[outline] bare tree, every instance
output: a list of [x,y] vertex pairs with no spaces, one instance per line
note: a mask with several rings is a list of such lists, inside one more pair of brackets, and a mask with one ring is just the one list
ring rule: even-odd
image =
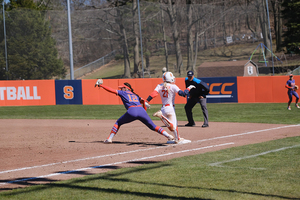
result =
[[193,46],[193,38],[192,29],[194,22],[193,24],[192,11],[192,0],[186,0],[186,6],[187,14],[186,12],[187,18],[187,47],[188,45],[187,54],[187,64],[186,71],[193,70],[193,51],[194,53]]
[[[160,0],[160,4],[147,1],[143,1],[141,5],[143,40],[143,51],[145,58],[148,72],[152,55],[160,55],[163,46],[166,68],[170,70],[170,54],[173,53],[176,58],[174,72],[181,74],[186,70],[195,70],[200,49],[220,46],[227,47],[226,37],[230,35],[236,35],[243,42],[247,41],[237,35],[241,33],[248,35],[250,29],[253,36],[258,38],[257,36],[263,26],[264,28],[264,39],[269,38],[267,18],[264,6],[266,0],[230,0],[225,2],[217,0]],[[137,0],[107,0],[104,7],[98,0],[74,0],[72,17],[72,21],[74,52],[75,63],[82,62],[90,62],[116,49],[122,49],[122,59],[124,59],[124,73],[123,77],[130,77],[131,75],[129,56],[133,58],[132,65],[134,74],[138,71],[140,61],[139,54],[139,38],[137,12]],[[56,16],[55,20],[60,20],[52,34],[58,39],[57,45],[60,53],[66,58],[68,58],[67,40],[64,36],[67,32],[65,19],[59,19]],[[273,11],[279,4],[280,0],[270,0],[273,4]],[[183,52],[187,57],[187,66],[183,66]],[[236,3],[240,3],[240,7],[236,6]],[[64,9],[64,3],[60,0],[54,1],[61,1]],[[63,35],[60,27],[63,27]],[[279,20],[277,25],[281,26]],[[273,16],[277,16],[275,11]],[[276,33],[276,37],[281,35]],[[61,15],[64,16],[63,10]],[[274,22],[276,27],[277,21]],[[264,42],[268,48],[268,44]],[[229,56],[225,54],[221,56]]]
[[276,40],[276,51],[278,52],[282,51],[282,19],[281,12],[282,10],[281,5],[283,1],[284,0],[271,0],[271,4],[273,9],[274,23],[275,34]]
[[[259,11],[258,10],[259,15],[260,23],[262,31],[263,41],[264,41],[264,45],[269,49],[271,48],[270,37],[268,26],[268,20],[267,13],[267,9],[265,0],[258,0],[260,6],[258,7]],[[265,50],[265,54],[267,57],[270,56],[270,52],[266,49]]]
[[177,20],[176,1],[174,2],[171,1],[173,0],[168,0],[167,4],[168,4],[167,10],[166,10],[169,16],[171,24],[172,29],[172,33],[173,39],[175,45],[176,59],[176,68],[178,73],[181,74],[183,70],[183,61],[182,56],[180,43],[179,38],[179,34]]
[[133,0],[132,5],[132,10],[133,24],[134,42],[134,69],[133,73],[136,74],[138,74],[139,68],[138,70],[139,64],[139,37],[138,24],[137,15],[138,13],[137,0]]
[[122,43],[123,47],[124,65],[124,78],[131,78],[130,64],[129,55],[128,43],[127,39],[126,30],[123,23],[123,12],[119,9],[117,9],[117,16],[116,20],[118,25],[119,25],[121,36]]
[[106,30],[107,31],[118,36],[119,38],[119,42],[123,50],[124,70],[123,78],[131,78],[130,62],[129,57],[129,51],[127,33],[124,23],[125,15],[129,12],[126,7],[123,6],[126,5],[126,2],[116,1],[112,2],[113,8],[108,9],[104,10],[105,13],[111,17],[107,18],[103,17],[99,17],[100,20],[105,23],[108,27]]
[[[223,31],[223,40],[225,46],[226,43],[227,32],[226,25],[226,16],[227,15],[223,14],[223,21],[222,25]],[[226,7],[226,2],[228,1],[223,1],[222,12],[223,13],[225,13]]]
[[[169,71],[168,56],[168,48],[166,39],[166,35],[165,26],[164,11],[162,7],[162,4],[161,7],[161,22],[162,26],[163,38],[164,50],[165,54],[166,66],[166,70]],[[161,3],[162,0],[160,0]]]
[[[250,0],[246,0],[245,5],[245,10],[244,10],[246,14],[246,23],[248,28],[252,33],[253,37],[256,38],[257,36],[256,27],[252,28],[254,27],[251,26],[250,19],[251,18],[252,18],[253,15],[252,12],[252,10],[249,10]],[[254,16],[258,17],[258,14],[254,15]],[[250,17],[250,15],[251,14],[252,14],[251,16],[252,17]]]

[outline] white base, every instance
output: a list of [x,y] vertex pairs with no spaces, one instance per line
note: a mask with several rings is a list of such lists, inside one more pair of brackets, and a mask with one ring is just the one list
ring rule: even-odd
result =
[[167,144],[182,144],[191,143],[191,140],[183,139],[185,140],[181,140],[179,143],[175,143],[175,140],[169,141],[167,141]]

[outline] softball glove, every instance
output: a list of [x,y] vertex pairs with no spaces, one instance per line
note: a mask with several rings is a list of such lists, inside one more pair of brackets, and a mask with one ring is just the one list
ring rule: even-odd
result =
[[103,80],[101,79],[97,79],[97,81],[95,85],[96,88],[96,86],[101,87],[99,86],[103,84]]

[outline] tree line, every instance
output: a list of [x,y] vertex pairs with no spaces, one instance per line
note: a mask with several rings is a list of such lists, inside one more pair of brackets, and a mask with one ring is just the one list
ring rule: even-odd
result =
[[[92,61],[116,49],[120,49],[122,58],[124,62],[124,78],[130,78],[134,75],[142,76],[141,67],[147,70],[151,69],[150,57],[154,55],[165,55],[165,61],[162,65],[181,74],[189,70],[196,71],[197,57],[200,47],[205,48],[214,45],[226,45],[228,35],[242,41],[243,33],[250,34],[253,39],[262,38],[266,47],[271,49],[271,39],[268,25],[267,6],[265,0],[232,0],[228,1],[212,0],[159,0],[147,1],[127,0],[109,0],[105,1],[85,0],[73,0],[71,4],[72,26],[74,57],[74,64],[78,66]],[[0,17],[0,49],[1,57],[0,80],[61,78],[65,75],[68,64],[68,50],[66,8],[66,2],[61,0],[38,1],[26,0],[13,0],[5,6],[7,48],[9,71],[5,69],[5,64],[3,18]],[[299,34],[295,25],[300,23],[298,5],[300,1],[284,0],[268,0],[269,6],[272,32],[277,52],[285,48],[296,50],[299,46]],[[169,56],[172,52],[176,57],[175,63],[169,61]],[[144,61],[141,63],[141,40],[142,44]],[[183,65],[183,56],[186,56],[187,62],[186,66]],[[139,22],[141,25],[142,41],[140,37]],[[265,51],[267,57],[270,51]]]
[[[51,33],[51,27],[48,21],[44,19],[46,7],[41,4],[36,3],[31,0],[12,0],[7,4],[5,4],[5,13],[0,18],[0,53],[1,57],[0,62],[0,80],[7,80],[40,79],[50,79],[54,77],[63,77],[65,74],[65,70],[61,57],[60,59],[56,47],[56,42]],[[5,44],[7,48],[5,53]]]

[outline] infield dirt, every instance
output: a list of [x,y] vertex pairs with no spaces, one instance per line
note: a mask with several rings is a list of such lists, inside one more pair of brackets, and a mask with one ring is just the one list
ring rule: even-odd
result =
[[[158,162],[178,157],[204,153],[211,151],[216,151],[222,149],[290,137],[300,136],[300,125],[236,123],[211,122],[209,128],[201,128],[202,123],[196,122],[196,127],[184,127],[185,122],[178,122],[181,137],[191,140],[191,143],[176,145],[170,144],[166,144],[167,140],[165,137],[147,128],[145,125],[138,121],[128,124],[122,126],[114,139],[112,144],[103,144],[116,120],[62,120],[58,119],[54,120],[44,119],[1,119],[0,124],[1,128],[0,133],[0,191],[4,191],[13,188],[24,187],[36,184],[47,183],[54,181],[63,180],[97,173],[101,173],[123,167],[131,167],[151,162]],[[157,125],[161,126],[169,132],[160,121],[154,121]]]

